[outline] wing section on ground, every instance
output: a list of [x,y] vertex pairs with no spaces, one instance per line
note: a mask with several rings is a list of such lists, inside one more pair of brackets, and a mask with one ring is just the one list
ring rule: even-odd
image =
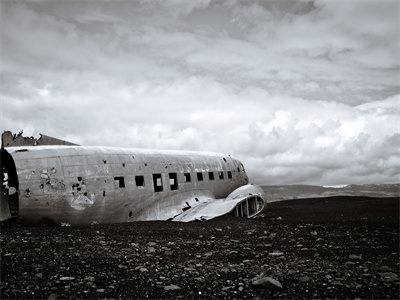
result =
[[173,218],[172,221],[187,222],[198,220],[209,220],[232,212],[237,216],[241,216],[250,218],[253,217],[263,210],[265,204],[263,198],[263,192],[259,186],[248,184],[237,189],[230,194],[227,198],[215,199],[210,198],[197,204],[196,206],[191,207]]

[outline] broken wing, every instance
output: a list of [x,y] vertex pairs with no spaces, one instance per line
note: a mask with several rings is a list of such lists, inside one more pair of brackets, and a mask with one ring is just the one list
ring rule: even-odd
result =
[[237,216],[242,216],[250,218],[255,216],[263,210],[265,204],[263,190],[258,186],[249,184],[240,187],[232,192],[228,197],[220,199],[215,199],[209,198],[186,210],[172,219],[173,221],[184,222],[188,222],[198,220],[207,220],[222,216],[232,212]]

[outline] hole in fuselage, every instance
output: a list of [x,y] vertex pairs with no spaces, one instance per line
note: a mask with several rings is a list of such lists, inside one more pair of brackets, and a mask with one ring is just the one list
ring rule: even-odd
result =
[[[1,182],[0,187],[1,190],[0,195],[0,201],[3,203],[7,203],[10,214],[6,216],[4,216],[2,211],[2,217],[4,220],[16,217],[17,219],[19,211],[19,199],[18,194],[19,184],[18,177],[14,160],[10,154],[3,148],[1,151],[1,159],[0,157],[1,165],[1,174],[0,178]],[[30,193],[29,188],[25,192]]]

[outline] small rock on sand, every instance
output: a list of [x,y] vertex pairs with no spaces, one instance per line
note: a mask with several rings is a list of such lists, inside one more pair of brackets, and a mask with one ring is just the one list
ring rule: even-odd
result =
[[310,281],[310,277],[306,276],[302,276],[298,278],[299,281],[305,283]]
[[167,285],[169,286],[164,286],[164,290],[167,291],[180,290],[181,288],[179,286],[175,285]]
[[47,299],[48,300],[55,300],[59,299],[59,295],[55,293],[52,293],[52,295],[51,293]]
[[360,260],[362,259],[362,255],[360,254],[361,255],[351,254],[348,256],[350,260]]
[[271,256],[281,256],[285,254],[280,251],[274,251],[272,252],[267,253]]
[[386,281],[391,282],[389,281],[394,281],[398,280],[398,275],[396,273],[390,272],[387,272],[383,273],[379,273],[380,276],[382,281]]
[[270,277],[263,277],[263,278],[256,280],[255,280],[252,282],[253,286],[258,287],[266,288],[271,289],[275,288],[280,289],[282,289],[282,286],[280,282]]
[[60,280],[63,281],[68,281],[73,280],[76,278],[74,277],[61,277]]

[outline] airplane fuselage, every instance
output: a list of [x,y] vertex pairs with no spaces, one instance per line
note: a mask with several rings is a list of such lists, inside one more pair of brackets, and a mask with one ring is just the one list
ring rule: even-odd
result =
[[203,152],[152,150],[100,147],[70,146],[30,146],[28,147],[13,147],[7,148],[15,163],[18,180],[18,218],[28,224],[36,224],[43,221],[53,222],[57,224],[66,223],[73,225],[80,225],[98,223],[112,223],[151,220],[166,220],[171,219],[194,206],[210,199],[225,198],[235,190],[249,182],[241,161],[227,155]]

